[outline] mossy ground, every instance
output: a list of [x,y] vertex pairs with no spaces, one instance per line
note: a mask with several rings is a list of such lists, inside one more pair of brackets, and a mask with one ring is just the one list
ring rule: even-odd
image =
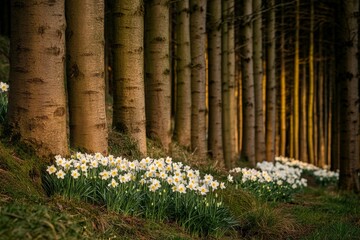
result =
[[[41,185],[41,174],[46,164],[51,160],[42,160],[34,156],[32,150],[20,145],[13,145],[4,138],[0,144],[0,239],[168,239],[200,239],[200,237],[189,234],[174,222],[167,222],[161,223],[130,216],[126,216],[109,212],[103,207],[64,198],[60,196],[46,196]],[[220,239],[360,239],[360,196],[348,193],[340,193],[334,188],[310,187],[303,192],[295,196],[293,201],[289,203],[274,203],[264,202],[241,190],[228,187],[224,194],[224,201],[230,208],[239,223],[239,227],[224,234]],[[180,146],[173,145],[171,154],[175,160],[181,160],[208,173],[212,173],[220,178],[225,178],[224,171],[217,164],[207,160],[201,161]],[[125,135],[113,132],[110,136],[110,153],[133,159],[142,157],[135,147],[134,143]],[[149,156],[156,158],[167,156],[156,142],[148,141]]]

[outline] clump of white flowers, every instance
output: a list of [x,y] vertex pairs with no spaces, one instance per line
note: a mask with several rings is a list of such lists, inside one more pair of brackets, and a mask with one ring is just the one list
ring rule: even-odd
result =
[[[105,205],[111,210],[127,214],[142,215],[147,218],[162,220],[167,219],[175,219],[191,230],[211,232],[219,230],[219,225],[226,227],[232,226],[229,222],[229,214],[217,192],[226,188],[225,183],[217,180],[210,174],[202,175],[199,170],[192,169],[191,167],[180,162],[174,162],[171,157],[155,159],[149,157],[139,160],[131,161],[123,157],[107,156],[97,153],[93,155],[79,152],[68,158],[56,155],[54,164],[47,167],[47,179],[46,184],[49,194],[58,193],[70,198],[77,198]],[[210,222],[218,226],[213,226],[208,222],[194,223],[200,216],[212,219]]]
[[301,177],[302,170],[278,163],[266,162],[262,162],[257,164],[257,169],[241,168],[235,168],[229,171],[228,182],[234,182],[239,186],[252,192],[256,195],[267,200],[273,201],[284,200],[289,200],[294,193],[307,186],[307,180]]
[[275,157],[275,161],[281,163],[285,165],[294,167],[295,168],[300,169],[307,174],[315,177],[315,179],[318,183],[322,185],[335,184],[338,182],[339,178],[339,173],[338,171],[334,172],[329,170],[329,166],[325,166],[322,168],[316,166],[312,164],[303,162],[292,158],[288,158],[280,156],[279,157]]

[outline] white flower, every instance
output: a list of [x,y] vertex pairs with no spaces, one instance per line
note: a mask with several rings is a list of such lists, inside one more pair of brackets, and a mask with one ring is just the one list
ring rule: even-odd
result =
[[221,182],[220,185],[220,189],[225,189],[226,187],[224,182]]
[[64,179],[64,178],[66,174],[61,170],[60,169],[57,173],[56,171],[56,175],[58,179]]
[[57,170],[55,166],[53,165],[49,166],[48,166],[46,171],[51,175],[52,174],[56,172]]
[[233,181],[233,176],[231,176],[230,173],[227,177],[227,179],[231,184]]
[[120,184],[114,179],[112,179],[110,183],[107,185],[113,187],[114,188],[118,186]]
[[199,191],[201,195],[205,195],[209,192],[208,188],[204,185],[200,187],[199,186],[198,191]]
[[7,92],[8,91],[9,85],[3,82],[0,82],[0,88],[1,92]]
[[81,171],[86,172],[88,168],[89,167],[85,164],[81,164],[80,167]]
[[214,191],[215,190],[218,188],[219,184],[220,183],[216,180],[212,180],[214,181],[211,181],[210,185]]
[[77,179],[80,175],[78,171],[79,170],[72,170],[71,172],[71,176],[75,179]]
[[180,193],[186,193],[186,186],[185,188],[184,184],[179,184],[177,187],[177,191]]
[[114,168],[110,170],[110,173],[112,177],[116,177],[118,174],[118,169],[116,168]]
[[110,173],[107,171],[105,170],[99,173],[99,174],[102,180],[106,180],[110,178]]
[[91,167],[93,168],[97,168],[98,166],[98,161],[96,160],[92,160],[90,164]]

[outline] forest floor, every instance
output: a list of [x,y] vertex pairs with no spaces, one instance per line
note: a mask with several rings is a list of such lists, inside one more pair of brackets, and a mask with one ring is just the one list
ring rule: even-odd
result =
[[[13,146],[4,138],[0,144],[0,240],[11,239],[162,239],[202,239],[201,237],[192,235],[188,233],[174,222],[157,222],[141,218],[112,213],[102,207],[75,200],[67,200],[60,196],[46,196],[41,186],[40,170],[43,166],[30,150],[21,146]],[[241,226],[227,232],[218,239],[360,239],[360,195],[339,192],[335,187],[327,187],[311,186],[295,196],[291,202],[283,203],[264,202],[245,192],[229,188],[224,192],[224,199],[239,222]],[[110,140],[110,150],[114,155],[137,156],[132,144],[123,136],[111,135]],[[176,148],[173,152],[175,158],[189,162],[192,158],[191,154]],[[223,174],[214,167],[196,162],[197,167],[204,171],[219,175]],[[164,154],[156,144],[150,142],[149,148],[152,155],[157,156]],[[205,239],[216,239],[209,236]]]

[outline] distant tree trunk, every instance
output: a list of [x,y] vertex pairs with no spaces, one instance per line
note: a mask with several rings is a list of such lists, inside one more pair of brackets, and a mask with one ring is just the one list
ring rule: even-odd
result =
[[341,157],[339,187],[344,190],[353,190],[357,192],[360,192],[359,175],[360,171],[359,162],[359,140],[358,136],[359,132],[359,81],[358,48],[358,22],[357,20],[359,8],[359,2],[354,0],[355,1],[344,1],[345,14],[343,22],[343,32],[339,35],[343,37],[342,41],[345,55],[343,60],[345,65],[344,71],[339,80],[340,84],[340,101],[341,105],[340,112],[340,151]]
[[309,65],[309,85],[308,90],[309,88],[308,95],[308,122],[307,120],[308,126],[308,135],[307,133],[308,141],[308,153],[309,161],[311,164],[315,164],[314,154],[313,131],[314,133],[313,126],[313,122],[314,100],[314,4],[314,0],[310,0],[311,4],[310,13],[310,32]]
[[287,155],[286,154],[286,127],[287,129],[286,122],[286,73],[285,52],[285,31],[286,31],[284,27],[285,21],[285,15],[284,6],[282,6],[281,11],[281,27],[282,25],[280,42],[281,49],[281,53],[280,60],[281,64],[280,83],[280,96],[281,100],[280,117],[281,124],[280,125],[280,154],[283,156]]
[[304,162],[308,162],[307,147],[307,96],[307,83],[306,85],[307,77],[307,70],[306,72],[307,65],[303,64],[302,76],[301,87],[301,112],[300,133],[300,148],[299,159]]
[[137,142],[140,152],[145,155],[147,151],[146,142],[145,98],[144,73],[144,19],[143,0],[127,1],[123,1],[117,0],[113,9],[114,25],[114,40],[113,44],[114,60],[114,85],[113,124],[118,131],[128,134]]
[[319,35],[319,59],[318,80],[318,94],[317,92],[318,114],[318,164],[320,167],[324,167],[326,161],[325,158],[325,139],[324,132],[325,134],[324,123],[324,71],[323,54],[322,49],[324,42],[323,44],[322,37],[322,26],[320,26]]
[[65,18],[64,0],[54,0],[48,3],[31,0],[16,0],[11,2],[11,42],[10,56],[11,60],[10,75],[9,110],[9,125],[14,136],[18,135],[21,141],[32,146],[38,155],[43,156],[48,156],[54,154],[68,155],[69,152],[67,138],[66,111],[66,103],[65,86],[64,82],[65,76],[64,62],[65,58],[65,29],[66,25]]
[[66,0],[67,30],[67,71],[69,107],[70,142],[71,146],[83,148],[91,152],[100,152],[106,155],[108,146],[108,138],[106,118],[105,95],[105,87],[104,42],[104,1],[91,1],[87,2]]
[[224,163],[227,168],[230,168],[233,149],[231,138],[231,130],[230,107],[230,100],[229,77],[229,70],[228,65],[229,57],[228,59],[229,41],[229,34],[228,30],[229,26],[228,17],[228,0],[223,0],[225,1],[221,1],[222,15],[222,39],[221,43],[222,45],[221,58],[222,56],[221,62],[222,78],[221,76],[222,82],[222,115],[223,137]]
[[169,43],[170,39],[169,30],[169,6],[167,0],[153,0],[151,1],[146,1],[146,9],[145,34],[146,38],[145,57],[145,73],[146,79],[145,83],[146,89],[146,112],[147,132],[149,137],[160,141],[165,150],[169,150],[171,139],[171,94],[170,55],[170,48]]
[[253,60],[252,53],[253,49],[252,36],[252,14],[253,14],[251,1],[245,1],[243,8],[243,14],[244,20],[243,20],[241,41],[240,45],[242,46],[241,53],[242,51],[242,72],[243,102],[244,106],[243,111],[243,144],[242,151],[245,158],[247,158],[251,165],[255,166],[256,162],[255,153],[255,102],[254,89],[253,66]]
[[254,17],[253,24],[253,62],[254,74],[255,108],[255,132],[256,130],[255,139],[255,147],[256,161],[261,162],[265,160],[266,156],[265,133],[264,120],[262,99],[263,95],[263,87],[262,83],[263,77],[262,47],[262,13],[261,15],[262,5],[261,0],[252,0]]
[[212,0],[208,2],[209,22],[208,49],[209,87],[209,132],[208,145],[209,151],[213,159],[219,161],[221,164],[224,160],[223,155],[222,128],[222,109],[221,74],[221,13],[222,15],[221,1],[216,0]]
[[206,125],[206,64],[205,60],[206,46],[206,10],[207,0],[191,0],[190,3],[192,12],[190,18],[190,28],[191,50],[192,65],[191,78],[191,98],[192,102],[191,133],[191,138],[192,150],[201,158],[206,158],[207,154]]
[[235,82],[236,68],[235,44],[235,2],[234,0],[233,0],[227,0],[228,2],[227,13],[228,11],[228,57],[228,72],[229,94],[229,102],[230,124],[230,139],[232,148],[231,153],[231,163],[230,167],[234,165],[237,154],[238,156],[237,138],[238,140],[237,131],[237,117],[236,98],[235,94],[236,86]]
[[294,92],[293,96],[294,100],[293,117],[294,123],[293,121],[294,126],[293,127],[294,131],[292,136],[293,140],[294,150],[294,157],[295,159],[299,159],[299,109],[299,85],[300,79],[299,68],[300,62],[299,64],[300,34],[300,0],[296,0],[296,14],[295,41],[295,49],[294,70]]
[[178,1],[176,7],[177,13],[176,36],[177,47],[176,48],[176,65],[177,87],[175,122],[174,137],[180,145],[187,147],[191,147],[191,60],[190,37],[190,17],[189,0]]
[[276,125],[276,115],[277,111],[276,104],[277,89],[276,78],[276,45],[275,12],[275,0],[269,0],[268,3],[269,12],[267,16],[267,65],[267,72],[266,77],[267,81],[266,88],[266,143],[266,161],[273,161],[275,157],[275,147]]
[[[319,166],[318,157],[318,119],[317,113],[318,109],[317,103],[315,101],[313,109],[313,134],[314,152],[314,161],[316,166]],[[317,81],[315,81],[314,84],[314,99],[317,99],[318,92],[317,90],[319,86]],[[314,74],[315,76],[315,73]]]

